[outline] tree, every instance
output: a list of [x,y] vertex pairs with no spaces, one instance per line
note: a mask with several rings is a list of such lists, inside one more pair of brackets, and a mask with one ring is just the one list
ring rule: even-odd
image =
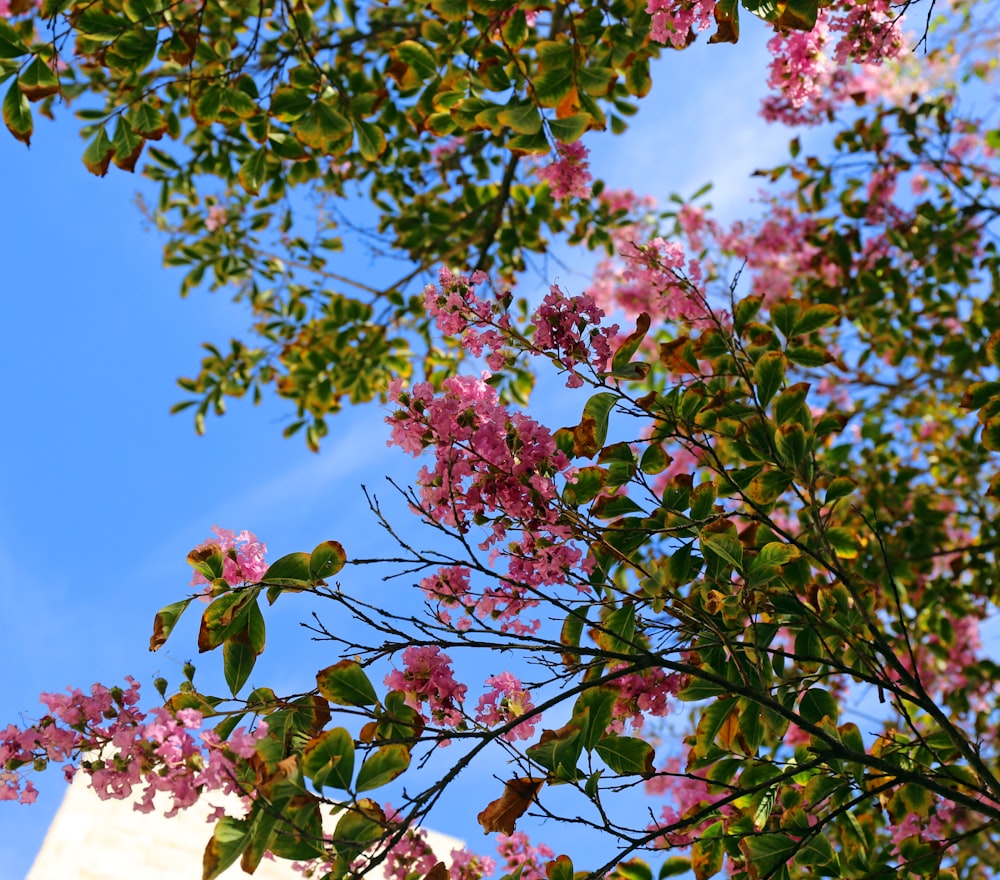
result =
[[[0,738],[5,798],[33,799],[25,770],[76,755],[103,797],[137,788],[178,810],[214,788],[246,792],[247,815],[221,818],[206,851],[206,878],[238,860],[251,872],[267,851],[338,878],[383,864],[391,877],[477,878],[493,871],[486,857],[460,853],[446,867],[418,835],[450,783],[470,764],[500,754],[510,769],[476,808],[510,875],[570,880],[576,873],[637,880],[692,870],[699,880],[726,870],[744,877],[990,876],[1000,807],[995,741],[995,664],[982,653],[978,627],[997,601],[993,451],[1000,449],[1000,315],[995,304],[996,135],[963,102],[991,95],[996,35],[975,5],[958,5],[923,35],[929,51],[913,55],[888,5],[742,4],[776,26],[769,119],[836,125],[829,156],[812,155],[793,139],[788,163],[764,175],[777,185],[758,220],[725,228],[692,200],[658,214],[645,199],[591,184],[581,135],[608,126],[619,132],[649,86],[649,61],[663,44],[683,48],[698,27],[718,43],[738,39],[737,4],[388,4],[381,7],[130,3],[18,5],[0,29],[7,128],[22,141],[31,138],[31,104],[48,113],[58,96],[84,103],[89,170],[133,169],[146,142],[171,135],[177,149],[148,148],[170,260],[191,267],[185,286],[234,284],[256,313],[251,340],[211,349],[188,389],[198,425],[228,397],[273,388],[294,403],[309,446],[317,447],[341,402],[388,395],[392,443],[428,461],[403,496],[440,541],[429,551],[400,536],[373,495],[370,510],[396,544],[381,561],[350,557],[350,535],[267,562],[256,535],[221,531],[187,557],[204,589],[198,650],[220,651],[230,698],[201,692],[190,669],[177,689],[157,681],[164,707],[141,711],[138,684],[44,697],[48,715]],[[305,694],[246,687],[265,642],[266,605],[312,599],[345,609],[358,624],[348,632],[310,624],[339,654]],[[335,272],[336,199],[353,180],[364,183],[380,212],[381,245],[406,254],[406,277],[382,290]],[[513,293],[529,262],[555,235],[608,252],[586,293],[552,286],[539,303]],[[576,424],[546,426],[524,408],[535,375],[551,368],[582,396]],[[583,825],[601,844],[573,859],[530,844],[522,832],[533,814]],[[423,607],[384,607],[366,598],[359,568],[379,561],[419,584]],[[150,648],[159,648],[200,596],[192,595],[157,613]],[[864,729],[845,717],[848,698],[865,694],[873,709]],[[462,674],[481,655],[498,666],[481,685]],[[302,185],[322,199],[313,214],[293,189]],[[524,157],[553,151],[556,159],[531,172]],[[408,285],[433,268],[434,281],[417,294]]]

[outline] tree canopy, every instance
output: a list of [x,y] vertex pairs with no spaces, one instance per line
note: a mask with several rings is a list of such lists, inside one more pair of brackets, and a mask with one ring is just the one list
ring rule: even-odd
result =
[[[188,555],[197,589],[155,614],[150,650],[165,645],[181,616],[200,614],[197,650],[219,657],[229,695],[204,693],[191,666],[181,682],[155,681],[163,706],[141,709],[139,682],[43,696],[47,715],[0,733],[0,798],[33,801],[30,772],[74,760],[103,798],[142,792],[139,808],[179,810],[218,789],[245,794],[245,815],[220,817],[205,853],[206,879],[237,861],[250,873],[267,853],[298,862],[306,876],[342,878],[377,869],[395,880],[478,880],[495,872],[516,880],[661,880],[678,873],[745,878],[992,877],[998,857],[997,664],[982,641],[997,600],[996,452],[1000,450],[1000,273],[995,236],[997,26],[982,3],[893,7],[884,2],[494,2],[290,3],[0,0],[0,77],[9,80],[2,112],[10,134],[28,144],[34,115],[74,110],[87,142],[82,161],[96,175],[143,166],[161,194],[146,210],[167,236],[167,264],[186,267],[182,292],[226,287],[254,313],[245,338],[208,346],[198,374],[180,382],[199,431],[228,398],[277,393],[296,409],[290,428],[316,450],[343,404],[387,400],[388,441],[424,463],[403,495],[430,535],[423,546],[397,528],[373,494],[369,512],[387,536],[384,559],[353,557],[349,534],[271,560],[255,533],[223,530]],[[793,136],[786,163],[759,174],[769,188],[756,218],[723,225],[697,195],[658,209],[653,199],[592,180],[585,143],[592,130],[622,134],[651,86],[651,61],[698,38],[735,43],[741,9],[773,27],[766,119],[774,124],[829,126],[830,142],[815,151]],[[266,643],[267,609],[298,602],[331,655],[303,693],[281,693],[250,678]],[[448,787],[467,767],[490,759],[507,768],[475,809],[496,850],[432,853],[421,835]],[[354,225],[342,205],[360,186],[377,214],[369,246],[401,270],[390,284],[359,277],[339,250]],[[559,241],[601,254],[586,289],[525,290],[530,261]],[[536,377],[554,377],[580,405],[572,425],[549,424],[529,403]],[[582,852],[556,854],[537,819],[581,825],[594,841]],[[364,588],[374,565],[419,599],[388,603]],[[351,628],[328,627],[323,609],[347,611]],[[495,671],[478,681],[467,676],[485,656]]]

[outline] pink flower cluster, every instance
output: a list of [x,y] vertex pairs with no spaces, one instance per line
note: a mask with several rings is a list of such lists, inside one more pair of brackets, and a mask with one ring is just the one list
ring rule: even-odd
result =
[[535,328],[534,343],[539,349],[554,353],[556,357],[569,371],[567,386],[573,388],[582,386],[583,381],[573,368],[580,363],[589,363],[599,372],[605,370],[612,355],[610,341],[618,332],[619,326],[600,327],[604,312],[589,294],[573,297],[566,296],[556,285],[552,286],[534,315]]
[[[580,387],[584,382],[574,368],[585,362],[599,372],[605,369],[612,355],[611,343],[619,329],[617,325],[601,327],[604,312],[590,295],[570,296],[554,284],[532,316],[534,332],[529,350],[534,354],[554,358],[569,372],[568,387]],[[484,356],[488,365],[493,370],[503,369],[507,362],[506,341],[517,337],[502,303],[495,298],[491,303],[477,295],[476,287],[486,282],[486,273],[476,272],[470,277],[454,274],[444,266],[439,273],[439,285],[427,285],[424,292],[425,307],[442,333],[460,338],[463,347],[476,357]]]
[[613,708],[610,729],[621,733],[627,723],[637,730],[642,727],[647,716],[663,717],[670,713],[671,706],[669,698],[677,695],[681,685],[681,676],[675,673],[669,674],[658,668],[650,668],[641,672],[621,677],[612,682],[610,686],[618,688],[618,695]]
[[703,31],[712,27],[715,22],[714,13],[717,0],[648,0],[646,12],[652,16],[650,36],[654,41],[680,49],[685,48],[693,38],[691,35],[694,30]]
[[[479,698],[475,721],[490,726],[507,723],[530,712],[535,708],[528,691],[524,689],[519,679],[509,672],[504,672],[486,679],[486,685],[492,689]],[[531,739],[540,716],[534,715],[514,727],[502,736],[509,742]]]
[[503,862],[504,875],[509,875],[521,869],[520,880],[546,880],[547,874],[545,867],[546,861],[554,858],[554,852],[544,844],[533,846],[525,832],[516,831],[511,835],[497,834],[497,852]]
[[598,264],[589,293],[606,312],[619,308],[633,321],[642,312],[649,314],[654,324],[675,319],[695,326],[710,315],[700,285],[704,274],[700,263],[695,259],[686,260],[684,245],[678,242],[668,242],[657,236],[639,245],[630,237],[639,232],[637,227],[626,227],[615,232],[613,237],[622,261],[607,259]]
[[913,813],[907,814],[903,820],[890,823],[888,829],[893,842],[893,852],[898,855],[900,847],[906,839],[913,837],[929,842],[945,841],[969,823],[963,821],[959,811],[951,803],[937,799],[932,813],[926,818]]
[[[767,43],[772,56],[768,85],[777,93],[764,100],[762,113],[766,119],[790,125],[806,125],[821,123],[839,106],[863,89],[858,73],[850,69],[851,62],[871,68],[885,60],[898,58],[904,50],[904,43],[888,0],[864,2],[842,0],[838,5],[820,11],[816,26],[811,31],[791,30],[780,32]],[[867,74],[869,91],[877,80]],[[834,44],[834,34],[840,35]]]
[[264,722],[251,734],[241,727],[224,743],[213,729],[200,732],[197,741],[191,731],[199,730],[204,719],[200,711],[184,708],[174,715],[161,706],[146,713],[137,708],[140,685],[129,676],[126,690],[95,684],[88,695],[75,688],[65,694],[41,694],[41,700],[50,712],[37,723],[23,729],[10,725],[0,733],[0,800],[34,801],[38,793],[30,781],[22,781],[19,770],[26,767],[41,768],[51,761],[65,761],[64,774],[69,780],[77,770],[72,762],[77,760],[101,799],[129,798],[136,787],[143,786],[143,795],[134,808],[142,812],[153,811],[155,794],[162,792],[172,799],[168,817],[193,804],[204,792],[217,791],[224,793],[237,792],[235,759],[253,756],[257,741],[267,733]]
[[[486,383],[483,377],[449,376],[438,395],[429,383],[419,383],[409,393],[395,382],[390,395],[400,408],[386,420],[392,426],[391,444],[415,455],[428,448],[434,452],[434,466],[421,468],[418,477],[420,510],[429,520],[467,532],[474,525],[488,525],[489,532],[479,548],[492,550],[491,561],[505,556],[509,568],[478,613],[502,620],[503,629],[525,631],[516,615],[538,602],[527,597],[540,587],[566,583],[569,570],[581,562],[582,552],[570,543],[573,531],[560,521],[555,476],[572,474],[568,458],[558,449],[549,430],[525,414],[508,410],[499,400],[496,390]],[[468,606],[459,596],[467,591],[467,573],[448,568],[442,576],[424,582],[424,589]],[[526,629],[537,629],[537,620]]]
[[[399,840],[388,852],[383,863],[383,874],[386,880],[404,880],[416,876],[426,876],[439,860],[426,840],[426,832],[422,829],[408,828]],[[390,812],[391,808],[386,808],[385,813],[391,820]]]
[[557,143],[556,148],[558,158],[548,165],[536,170],[536,175],[542,180],[548,183],[553,199],[558,200],[570,198],[586,199],[591,197],[592,193],[591,183],[593,178],[589,171],[589,151],[579,140],[571,144]]
[[[816,219],[803,216],[787,205],[774,202],[769,204],[767,218],[754,228],[737,222],[727,231],[717,233],[718,243],[723,251],[745,262],[748,269],[753,272],[753,293],[762,296],[766,305],[785,296],[798,278],[811,277],[833,286],[840,283],[842,272],[837,264],[825,257],[821,248],[812,243],[819,229]],[[795,248],[789,248],[788,241],[795,241]]]
[[213,233],[224,227],[228,219],[228,214],[224,206],[218,205],[210,205],[205,221],[205,226],[208,231]]
[[[402,657],[403,671],[394,670],[385,677],[384,682],[387,687],[405,694],[407,704],[420,713],[425,721],[451,727],[459,725],[463,720],[462,705],[468,687],[455,681],[451,658],[436,646],[410,646],[404,650]],[[424,704],[428,707],[430,716],[423,714]]]
[[443,334],[460,338],[463,347],[476,357],[481,357],[487,348],[486,362],[492,370],[500,370],[506,363],[506,354],[504,350],[505,336],[511,329],[509,317],[495,301],[491,303],[479,297],[475,288],[487,281],[487,276],[481,271],[474,272],[471,277],[453,274],[446,266],[439,270],[439,285],[427,285],[424,291],[424,302],[428,313],[434,317],[437,327]]
[[[644,784],[648,793],[654,795],[668,795],[672,802],[662,808],[660,819],[655,827],[666,828],[681,822],[704,807],[713,804],[720,796],[710,793],[708,784],[704,779],[682,771],[678,757],[669,758],[662,770]],[[701,822],[688,827],[666,832],[663,836],[663,845],[682,847],[691,845],[698,837],[698,832],[716,820],[717,816],[709,816]]]
[[[262,579],[267,570],[268,565],[264,558],[267,551],[266,545],[258,539],[256,535],[246,530],[237,533],[214,525],[211,530],[217,535],[214,541],[210,539],[202,544],[199,549],[216,543],[224,552],[223,577],[232,586],[246,583],[256,583]],[[207,584],[208,580],[200,572],[195,572],[191,585]]]

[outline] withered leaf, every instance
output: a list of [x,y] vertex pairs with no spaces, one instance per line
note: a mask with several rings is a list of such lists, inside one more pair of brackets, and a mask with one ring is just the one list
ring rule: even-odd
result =
[[484,833],[499,832],[509,835],[514,832],[516,820],[522,816],[534,800],[544,782],[544,778],[523,777],[509,780],[505,784],[504,792],[501,797],[493,801],[478,815],[477,819],[484,829]]

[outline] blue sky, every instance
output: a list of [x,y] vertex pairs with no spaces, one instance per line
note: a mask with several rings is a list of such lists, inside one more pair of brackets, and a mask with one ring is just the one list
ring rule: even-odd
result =
[[[301,440],[280,438],[289,410],[279,401],[233,404],[225,418],[210,421],[207,437],[196,437],[188,414],[168,416],[169,407],[182,397],[174,379],[194,373],[202,341],[223,341],[242,332],[247,315],[223,293],[178,298],[179,274],[161,267],[161,238],[146,228],[133,198],[145,181],[113,170],[104,180],[86,174],[72,120],[38,126],[30,151],[6,136],[0,137],[3,196],[0,230],[4,260],[3,305],[7,335],[0,357],[6,379],[0,391],[7,426],[2,442],[7,464],[0,482],[0,599],[5,625],[0,647],[0,726],[39,717],[38,692],[137,676],[153,701],[152,678],[161,673],[176,685],[182,663],[194,655],[194,617],[158,655],[146,651],[152,617],[158,608],[185,595],[190,574],[183,557],[216,525],[255,531],[269,545],[271,558],[335,537],[354,556],[391,552],[365,506],[359,483],[382,490],[386,473],[405,482],[417,469],[412,460],[385,446],[384,412],[374,405],[337,417],[321,455],[309,454]],[[747,23],[744,43],[736,47],[699,45],[682,54],[670,54],[654,76],[654,91],[627,137],[591,139],[595,172],[611,183],[663,198],[673,190],[687,195],[709,179],[717,181],[712,201],[729,217],[741,215],[758,185],[749,172],[780,158],[789,132],[769,128],[755,115],[765,76],[764,28]],[[42,795],[33,807],[0,803],[0,880],[24,878],[62,794],[58,772],[35,778]],[[265,670],[254,678],[274,686],[301,681],[330,660],[330,652],[306,643],[296,624],[304,615],[292,603],[277,605],[268,621],[272,636]],[[445,831],[479,845],[482,835],[467,807]]]

